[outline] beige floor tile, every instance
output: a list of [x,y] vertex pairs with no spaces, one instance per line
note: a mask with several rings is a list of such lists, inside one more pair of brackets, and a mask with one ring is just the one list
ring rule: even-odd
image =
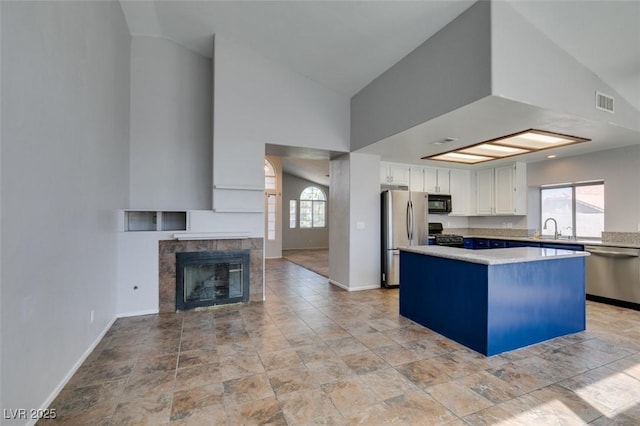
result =
[[418,353],[401,345],[396,343],[396,344],[374,348],[373,351],[390,365],[395,366],[419,360],[421,359]]
[[317,388],[301,390],[278,397],[282,407],[282,411],[288,424],[300,424],[309,423],[319,418],[338,417],[342,416],[335,407],[326,393],[318,387]]
[[426,391],[430,396],[458,416],[465,416],[477,412],[494,405],[492,402],[462,384],[454,382],[447,382],[429,387]]
[[446,382],[451,380],[451,377],[434,365],[430,359],[423,360],[401,365],[395,368],[410,381],[420,388],[425,388],[440,383]]
[[230,407],[233,405],[240,405],[250,401],[259,400],[275,396],[269,380],[266,374],[260,374],[231,380],[223,382],[224,388],[224,398],[225,406]]
[[164,424],[185,425],[287,424],[304,425],[394,424],[507,425],[640,424],[640,312],[587,301],[587,330],[488,358],[398,315],[398,290],[380,289],[349,293],[329,284],[326,279],[283,260],[267,260],[265,302],[219,307],[206,311],[153,315],[118,319],[53,402],[59,417],[56,421],[38,422],[75,425]]
[[351,337],[340,338],[332,340],[329,340],[325,342],[336,354],[341,355],[347,355],[362,352],[370,350],[353,336],[349,336]]
[[271,371],[267,373],[271,387],[278,397],[290,393],[318,387],[317,383],[313,380],[312,376],[306,367],[299,367],[297,368]]
[[192,416],[196,410],[202,409],[207,407],[216,406],[221,406],[223,403],[224,389],[221,383],[208,384],[210,385],[201,386],[184,390],[178,391],[173,394],[171,409],[171,421],[181,420]]
[[170,393],[166,393],[144,398],[131,399],[120,403],[117,407],[112,420],[112,424],[123,425],[140,425],[142,424],[153,425],[167,424],[170,420],[172,399]]
[[421,392],[408,392],[404,394],[385,401],[386,404],[391,408],[392,418],[397,419],[403,424],[422,425],[442,425],[456,420],[457,418],[453,413],[429,396]]
[[512,399],[524,393],[524,391],[506,381],[502,380],[486,371],[481,372],[469,375],[454,381],[457,383],[462,384],[488,400],[496,404]]
[[572,391],[585,401],[605,415],[609,414],[640,400],[640,382],[634,378],[623,373],[615,371],[606,367],[601,367],[564,381],[558,383],[562,386]]
[[387,368],[378,370],[365,374],[359,376],[364,383],[377,395],[377,399],[384,400],[398,396],[406,392],[417,390],[417,386],[393,368]]
[[230,424],[235,425],[263,424],[274,425],[287,425],[284,415],[282,411],[280,402],[274,397],[268,397],[268,398],[246,403],[231,409],[229,415]]
[[342,360],[357,374],[365,374],[380,369],[389,367],[389,364],[384,361],[381,357],[370,351],[342,356]]
[[220,371],[219,364],[208,364],[189,368],[179,369],[176,372],[176,379],[175,390],[184,390],[223,381],[222,375]]
[[344,416],[348,415],[350,412],[357,411],[365,407],[372,405],[381,400],[358,376],[353,376],[342,380],[322,385],[321,388],[329,397],[334,405],[340,412]]

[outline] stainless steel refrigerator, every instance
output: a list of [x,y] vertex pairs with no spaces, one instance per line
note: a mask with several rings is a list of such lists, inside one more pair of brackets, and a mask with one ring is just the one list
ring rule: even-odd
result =
[[427,244],[428,232],[428,194],[423,192],[413,192],[405,190],[386,190],[381,193],[382,255],[382,267],[381,284],[385,287],[394,287],[399,286],[399,247]]

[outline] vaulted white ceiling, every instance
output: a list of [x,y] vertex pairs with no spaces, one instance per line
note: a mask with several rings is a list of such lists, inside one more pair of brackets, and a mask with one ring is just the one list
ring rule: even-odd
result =
[[[210,1],[120,0],[132,35],[160,36],[173,40],[205,56],[212,56],[212,34],[220,33],[243,42],[265,56],[279,62],[335,91],[351,96],[447,24],[475,2],[466,0],[390,1]],[[591,70],[640,110],[640,1],[552,1],[511,1],[510,4],[559,46]]]
[[[132,35],[156,36],[170,39],[205,56],[211,56],[213,34],[223,34],[247,45],[264,56],[282,64],[332,90],[350,97],[450,22],[475,2],[467,0],[374,1],[212,1],[120,0]],[[640,0],[619,1],[599,0],[559,1],[519,0],[509,2],[513,7],[557,45],[584,65],[640,111]],[[400,134],[392,142],[375,144],[362,151],[378,154],[387,159],[411,162],[426,154],[415,142],[420,131],[433,133],[433,127],[452,127],[462,134],[465,129],[458,125],[467,118],[452,115]],[[605,131],[601,136],[603,140],[614,136],[622,145],[637,138],[637,134],[611,135]],[[472,105],[465,110],[478,114],[486,113]],[[468,129],[469,136],[479,137],[478,128]],[[317,180],[327,179],[322,170]],[[289,164],[292,169],[303,167]],[[391,145],[397,148],[388,152]],[[460,143],[467,142],[463,136]]]

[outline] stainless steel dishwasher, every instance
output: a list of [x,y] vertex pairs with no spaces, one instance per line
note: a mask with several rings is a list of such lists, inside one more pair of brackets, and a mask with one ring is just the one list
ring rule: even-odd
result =
[[586,294],[632,303],[640,304],[640,249],[609,246],[585,246],[584,250],[592,254],[586,258]]

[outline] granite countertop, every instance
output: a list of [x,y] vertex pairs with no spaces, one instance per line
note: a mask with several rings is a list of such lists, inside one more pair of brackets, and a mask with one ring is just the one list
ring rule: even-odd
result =
[[400,250],[419,254],[488,265],[492,265],[503,264],[550,260],[562,258],[584,257],[589,255],[589,252],[533,247],[503,248],[479,250],[471,250],[459,248],[443,246],[423,245],[424,246],[401,247]]
[[[634,248],[640,248],[640,244],[626,243],[620,243],[604,242],[601,240],[590,240],[580,239],[576,240],[564,239],[555,239],[542,236],[540,238],[526,237],[519,237],[488,235],[463,235],[464,238],[492,239],[495,240],[506,240],[530,242],[565,244],[589,245],[609,247]],[[430,236],[429,239],[434,238]]]

